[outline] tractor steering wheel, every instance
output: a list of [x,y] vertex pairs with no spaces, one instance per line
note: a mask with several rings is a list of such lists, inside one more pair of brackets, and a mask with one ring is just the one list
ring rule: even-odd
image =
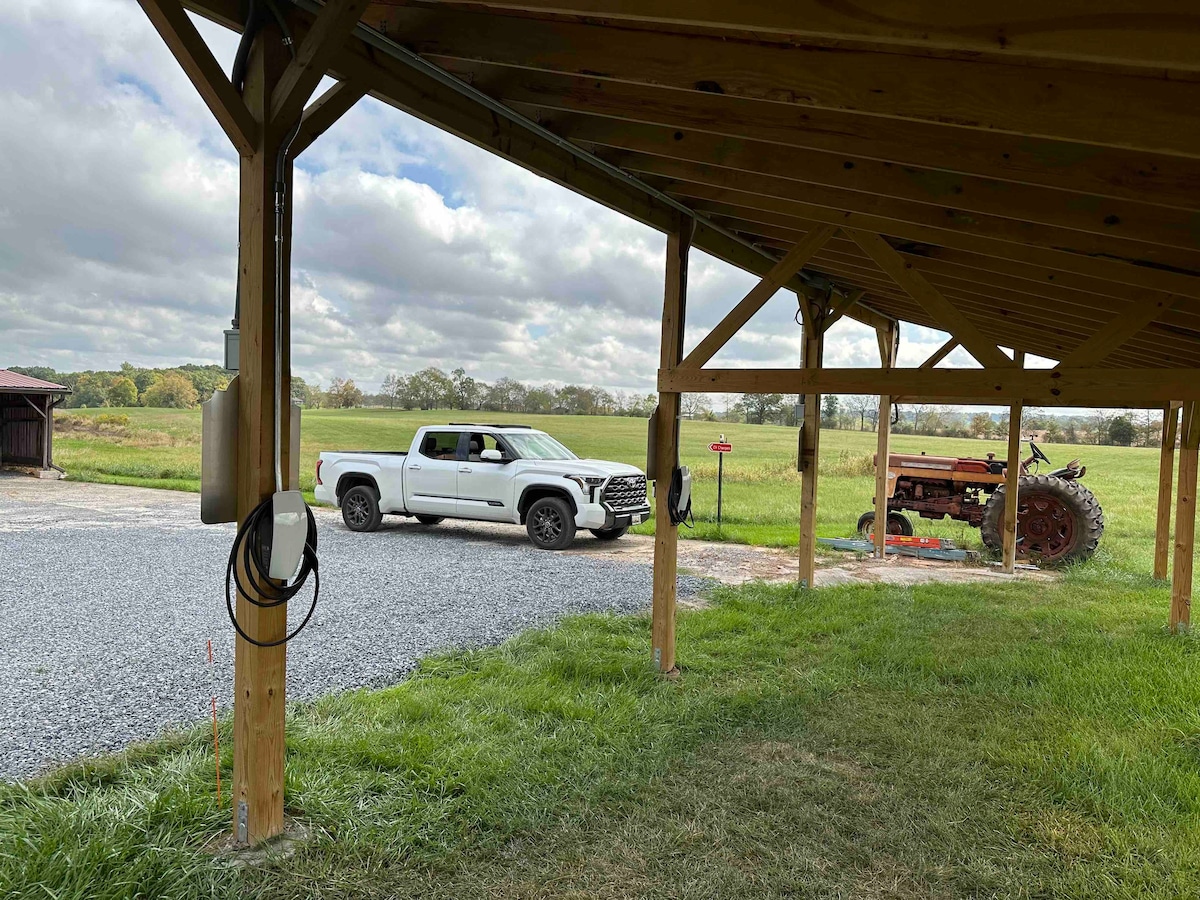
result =
[[1034,460],[1037,461],[1043,461],[1050,465],[1050,460],[1046,456],[1034,442],[1030,440],[1030,446]]

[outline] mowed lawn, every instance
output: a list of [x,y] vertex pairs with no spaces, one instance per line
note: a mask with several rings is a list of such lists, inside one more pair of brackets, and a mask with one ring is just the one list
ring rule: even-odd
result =
[[[784,547],[797,544],[801,477],[795,470],[797,431],[792,428],[684,421],[681,433],[681,458],[693,472],[695,530],[681,529],[684,536]],[[301,487],[311,495],[317,454],[324,449],[407,449],[415,432],[421,425],[470,420],[525,423],[552,433],[580,456],[618,460],[645,468],[646,420],[614,417],[531,416],[512,414],[359,409],[304,411],[301,448]],[[130,426],[117,432],[86,436],[74,431],[57,437],[56,460],[75,478],[187,490],[199,490],[200,412],[135,408],[118,410],[70,410],[71,416],[129,415]],[[1046,444],[1042,447],[1057,466],[1080,456],[1089,469],[1085,482],[1096,494],[1106,512],[1107,529],[1102,548],[1134,572],[1151,567],[1159,452],[1155,449]],[[874,432],[823,430],[821,438],[818,531],[824,537],[851,536],[859,514],[871,508],[874,485],[870,467],[875,447]],[[1004,442],[899,435],[893,438],[894,451],[966,456],[1007,455]],[[954,538],[962,547],[980,549],[978,532],[960,523],[915,519],[917,533]],[[733,443],[734,452],[726,456],[722,528],[716,527],[717,459],[707,446],[722,434]],[[635,530],[652,534],[653,522]]]
[[[1108,448],[1047,448],[1055,462],[1082,453],[1110,518],[1104,553],[1052,583],[839,587],[806,592],[789,585],[714,589],[707,607],[679,614],[679,679],[666,681],[651,671],[647,617],[588,616],[524,635],[497,648],[441,655],[399,686],[332,697],[288,712],[287,807],[312,833],[293,857],[239,870],[214,861],[203,847],[230,827],[231,723],[221,734],[225,807],[216,804],[211,735],[204,727],[105,760],[70,767],[31,784],[0,788],[0,896],[75,898],[177,897],[468,898],[1046,897],[1181,898],[1197,896],[1200,879],[1200,648],[1193,637],[1165,633],[1169,590],[1149,577],[1157,452]],[[745,541],[795,528],[794,430],[721,425],[735,445],[731,497],[759,497],[759,511],[731,524]],[[402,445],[425,415],[352,411],[309,415],[304,448]],[[542,424],[583,454],[639,461],[645,422],[554,418]],[[827,474],[822,485],[822,532],[845,533],[870,495],[869,477]],[[874,436],[826,431],[823,466],[867,452]],[[982,443],[898,437],[901,449],[978,454]],[[715,426],[687,423],[685,460],[702,467]],[[157,432],[194,433],[192,413],[169,414]],[[196,477],[181,467],[177,487]]]

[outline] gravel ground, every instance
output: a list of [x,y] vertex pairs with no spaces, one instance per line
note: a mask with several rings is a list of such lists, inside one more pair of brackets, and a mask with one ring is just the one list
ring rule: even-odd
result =
[[[205,719],[213,692],[224,709],[232,698],[233,633],[222,599],[224,566],[233,537],[233,527],[200,525],[197,495],[0,475],[0,779],[15,780],[79,756],[102,753]],[[568,614],[597,611],[632,612],[649,607],[652,574],[649,565],[583,554],[537,552],[525,542],[523,530],[445,524],[431,529],[389,518],[380,532],[364,536],[347,531],[335,510],[317,510],[323,591],[312,623],[289,647],[287,691],[290,699],[309,699],[334,691],[397,682],[425,655],[442,649],[495,644],[526,629],[547,625]],[[709,582],[683,576],[679,595],[693,595]],[[216,665],[207,665],[206,642],[212,640]],[[293,621],[308,608],[293,603]]]

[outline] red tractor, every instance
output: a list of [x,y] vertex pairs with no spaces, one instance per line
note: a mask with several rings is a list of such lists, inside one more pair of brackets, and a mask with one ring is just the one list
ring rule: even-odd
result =
[[[922,518],[937,519],[948,517],[981,529],[982,543],[991,551],[1001,550],[1005,497],[1006,462],[989,453],[985,459],[926,456],[890,453],[888,465],[888,534],[913,535],[912,522],[900,511],[916,511]],[[1087,472],[1078,459],[1045,474],[1038,474],[1039,465],[1051,462],[1031,440],[1032,455],[1022,463],[1018,489],[1017,552],[1048,565],[1087,560],[1095,553],[1104,529],[1103,511],[1093,493],[1077,481]],[[873,532],[875,512],[868,512],[859,518],[858,531],[866,536]]]

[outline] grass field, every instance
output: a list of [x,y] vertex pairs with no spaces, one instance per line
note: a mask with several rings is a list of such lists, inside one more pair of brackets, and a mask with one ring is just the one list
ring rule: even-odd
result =
[[[798,535],[800,476],[795,472],[796,430],[783,427],[683,422],[681,460],[693,469],[696,529],[683,535],[773,546],[795,546]],[[199,412],[135,408],[126,410],[70,411],[72,415],[125,414],[131,423],[122,433],[95,434],[72,431],[56,438],[56,460],[75,478],[187,490],[199,490]],[[1106,514],[1107,528],[1102,548],[1120,567],[1145,572],[1152,566],[1158,454],[1154,449],[1047,445],[1043,448],[1057,465],[1080,455],[1090,470],[1085,481],[1099,497]],[[330,449],[407,449],[415,430],[424,424],[470,419],[472,415],[458,411],[355,410],[305,410],[301,451],[301,487],[311,495],[317,453]],[[849,536],[860,514],[870,508],[873,487],[870,464],[876,436],[868,432],[824,430],[821,437],[818,530],[820,537]],[[476,415],[488,421],[528,423],[554,434],[579,455],[645,465],[646,420],[602,417],[543,417],[488,413]],[[898,435],[892,440],[895,451],[978,456],[990,451],[1005,457],[1005,443]],[[734,452],[726,457],[722,529],[716,527],[716,456],[706,448],[722,432],[734,444]],[[955,538],[962,547],[979,548],[978,532],[959,523],[917,520],[918,533]],[[652,534],[653,522],[636,530]]]
[[[517,638],[498,648],[442,655],[397,687],[330,697],[289,711],[286,791],[290,812],[306,821],[313,834],[291,859],[239,871],[214,862],[203,847],[230,827],[230,810],[216,804],[210,732],[203,727],[114,757],[67,768],[28,785],[0,787],[0,896],[74,898],[607,898],[1193,898],[1200,882],[1200,648],[1193,636],[1165,634],[1168,587],[1149,578],[1156,458],[1154,451],[1049,447],[1055,461],[1082,453],[1110,520],[1103,554],[1034,590],[1022,583],[846,586],[815,591],[756,584],[712,591],[711,606],[679,615],[679,680],[661,680],[649,668],[647,617],[588,616]],[[791,430],[723,426],[732,441],[729,538],[787,542],[794,528],[797,491]],[[195,479],[195,414],[131,411],[140,427],[114,441],[66,437],[59,456],[75,473],[192,487]],[[425,414],[321,411],[306,419],[305,469],[319,446],[402,447]],[[834,474],[868,451],[873,436],[831,431],[824,435],[821,531],[845,534],[870,494],[869,477]],[[541,423],[581,453],[639,462],[643,421],[554,419]],[[700,516],[711,502],[706,445],[716,428],[687,423],[684,456],[700,473]],[[976,454],[989,448],[979,442],[897,438],[900,449]],[[231,723],[221,735],[223,782],[231,779]]]

